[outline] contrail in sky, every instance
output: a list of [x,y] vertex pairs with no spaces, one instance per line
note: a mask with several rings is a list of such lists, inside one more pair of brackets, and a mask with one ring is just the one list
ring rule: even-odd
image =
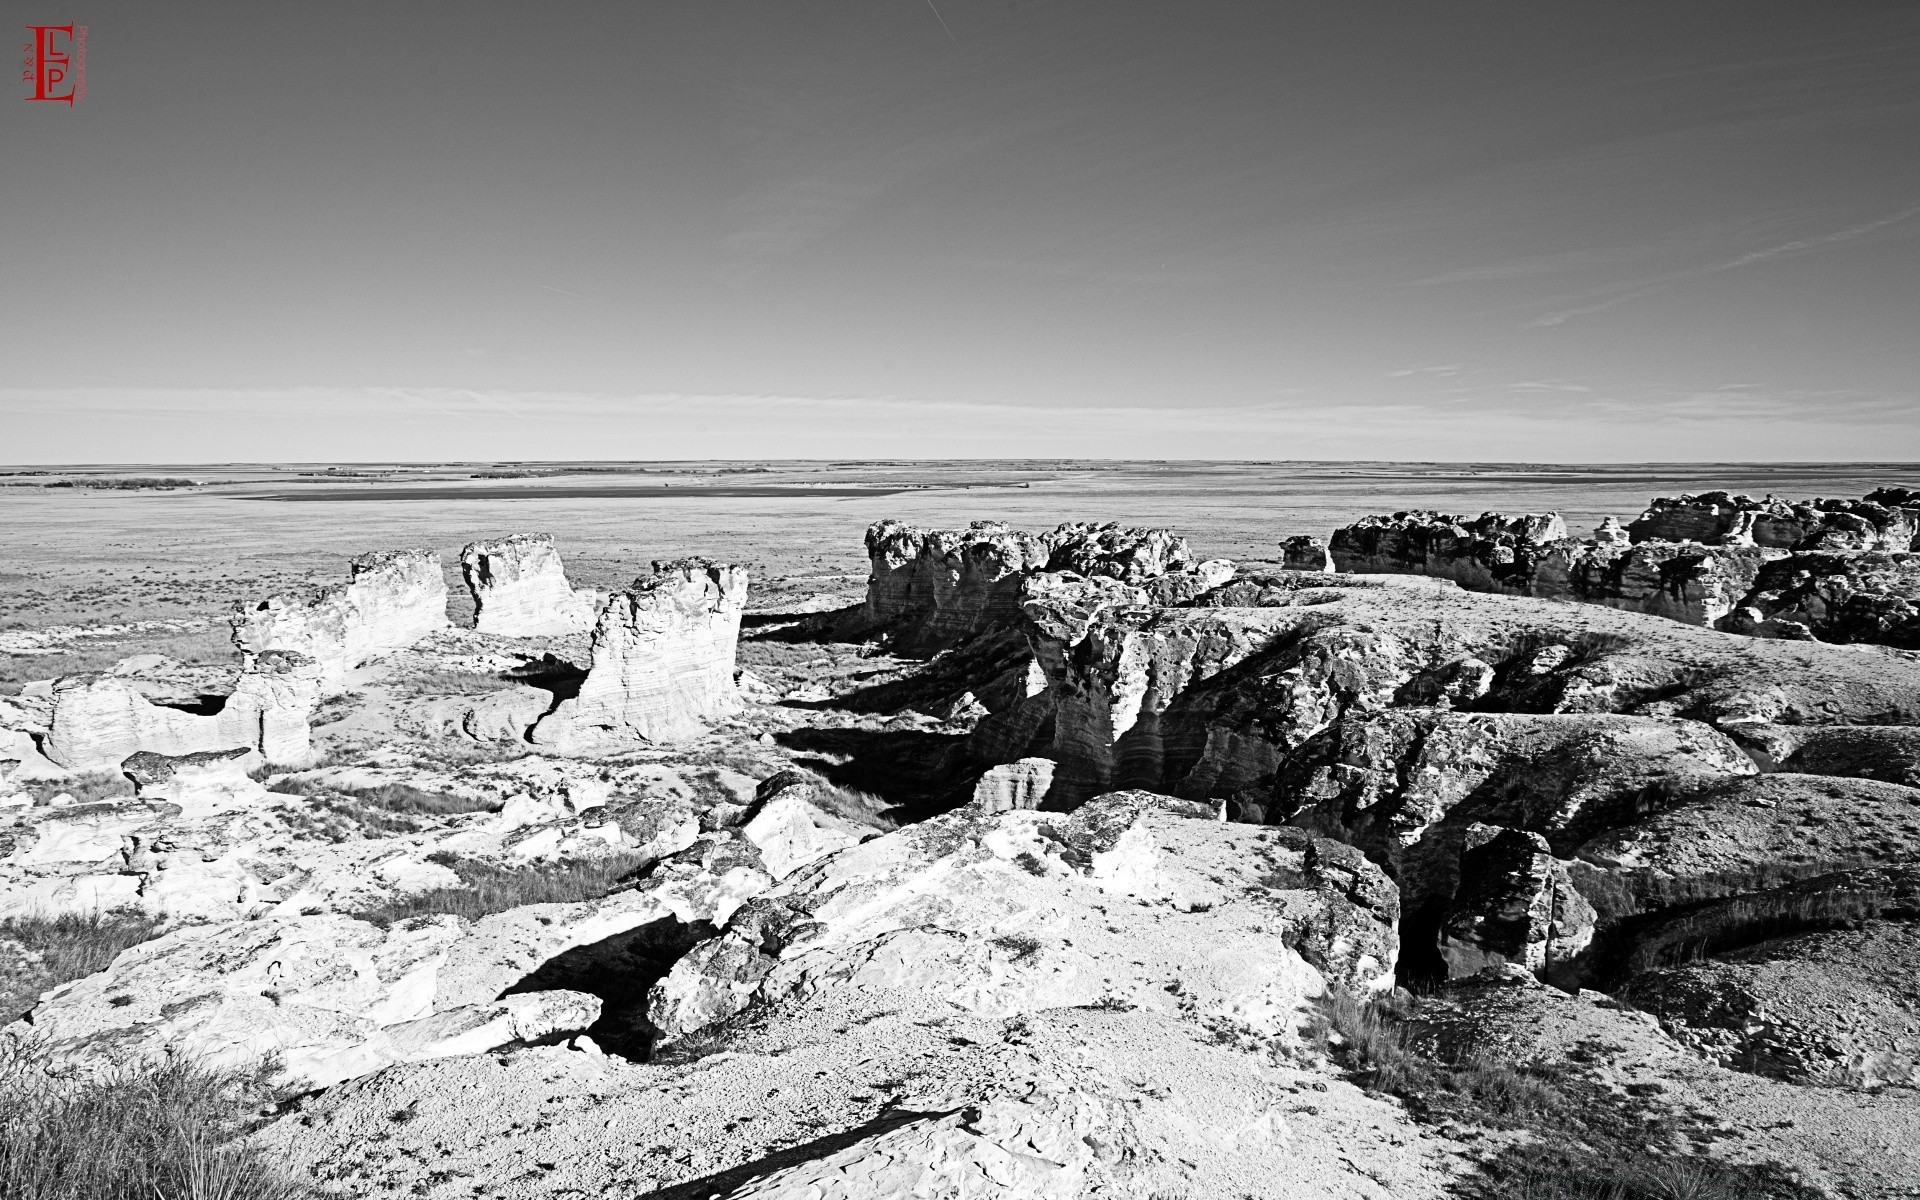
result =
[[957,41],[944,19],[939,13],[932,0],[927,0],[928,6],[945,31],[950,40],[957,48]]

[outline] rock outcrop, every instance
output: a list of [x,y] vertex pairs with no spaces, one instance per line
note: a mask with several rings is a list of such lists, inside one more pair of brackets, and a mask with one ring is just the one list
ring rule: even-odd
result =
[[184,817],[203,816],[222,810],[246,807],[267,797],[266,789],[249,773],[261,765],[261,757],[249,748],[171,756],[145,752],[136,753],[122,763],[122,772],[134,783],[137,798],[151,807],[158,800],[180,806]]
[[1718,627],[1734,632],[1759,636],[1806,639],[1843,643],[1877,643],[1910,650],[1920,649],[1920,554],[1864,551],[1798,553],[1760,565],[1748,591]]
[[118,1065],[179,1052],[211,1066],[253,1067],[273,1055],[282,1081],[323,1088],[401,1062],[464,1054],[582,1033],[609,1015],[600,996],[546,984],[554,961],[620,953],[622,939],[644,929],[718,923],[772,882],[745,839],[720,837],[671,857],[640,887],[597,901],[522,906],[474,921],[438,914],[383,927],[339,915],[293,916],[182,928],[120,955],[107,970],[51,991],[32,1012],[32,1034],[54,1061]]
[[474,628],[479,632],[508,636],[562,636],[592,629],[602,597],[591,589],[576,589],[570,584],[550,534],[514,534],[499,539],[466,544],[460,555],[462,576],[475,605]]
[[50,719],[41,747],[48,760],[70,771],[110,770],[140,751],[170,756],[237,749],[256,749],[269,763],[302,766],[311,758],[310,719],[321,692],[318,666],[297,651],[267,650],[253,656],[232,694],[224,699],[217,712],[206,714],[153,703],[131,682],[112,674],[65,677],[54,684]]
[[[890,631],[896,650],[916,654],[929,653],[1018,621],[1024,582],[1042,571],[1064,572],[1137,586],[1168,576],[1199,573],[1203,565],[1195,562],[1184,540],[1163,529],[1134,529],[1112,524],[1065,523],[1042,536],[1015,530],[999,522],[977,521],[964,530],[928,530],[889,520],[870,526],[865,540],[872,566],[863,618],[869,629]],[[1219,564],[1208,564],[1207,579],[1219,579]]]
[[1564,864],[1554,858],[1546,839],[1537,833],[1482,825],[1469,826],[1458,866],[1460,882],[1440,931],[1440,949],[1450,979],[1474,976],[1489,967],[1514,964],[1543,979],[1561,978],[1559,968],[1584,952],[1593,939],[1595,912],[1569,880]]
[[1235,827],[1215,820],[1207,807],[1133,791],[1101,797],[1069,815],[961,809],[836,854],[736,913],[723,935],[694,948],[653,991],[649,1020],[671,1037],[699,1031],[748,1007],[833,990],[906,987],[991,1018],[1094,1003],[1182,1009],[1227,1028],[1289,1038],[1329,985],[1364,993],[1391,986],[1398,898],[1383,873],[1351,848],[1294,830]]
[[275,597],[260,602],[238,604],[231,618],[234,641],[248,669],[266,651],[294,651],[317,663],[323,695],[341,694],[351,687],[354,670],[371,659],[405,648],[448,626],[446,585],[438,555],[425,549],[368,553],[351,561],[349,582],[323,588],[307,599]]
[[731,715],[742,708],[734,683],[737,638],[749,582],[745,569],[698,559],[654,562],[652,573],[610,598],[601,611],[593,633],[590,669],[576,696],[563,700],[531,729],[529,740],[565,753],[595,753],[650,742],[670,742],[696,735],[714,720]]
[[1920,508],[1903,489],[1884,489],[1863,500],[1827,499],[1794,502],[1768,497],[1762,500],[1723,491],[1655,498],[1644,513],[1626,527],[1634,542],[1692,542],[1720,545],[1749,545],[1793,551],[1872,550],[1906,552],[1920,532]]
[[1287,570],[1315,572],[1334,572],[1336,567],[1327,543],[1323,539],[1309,535],[1295,535],[1280,542],[1283,568]]

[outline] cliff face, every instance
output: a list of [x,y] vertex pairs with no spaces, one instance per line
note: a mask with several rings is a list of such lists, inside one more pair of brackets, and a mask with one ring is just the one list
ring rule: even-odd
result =
[[1040,572],[1063,572],[1135,585],[1194,577],[1203,589],[1220,581],[1219,564],[1196,564],[1185,540],[1163,529],[1139,529],[1110,524],[1066,523],[1041,536],[1015,530],[999,522],[976,522],[964,530],[925,530],[889,520],[870,526],[865,539],[872,566],[864,617],[869,628],[891,630],[896,648],[909,654],[930,653],[993,629],[1015,625],[1019,619],[1023,584]]
[[475,603],[475,629],[480,632],[509,636],[558,636],[585,631],[593,626],[601,597],[591,589],[575,589],[570,583],[550,535],[512,535],[491,541],[470,543],[461,550],[462,577]]
[[736,644],[749,581],[742,568],[694,559],[654,563],[653,572],[614,596],[603,607],[593,633],[591,666],[577,696],[562,701],[530,732],[530,741],[567,753],[587,753],[650,741],[673,741],[696,735],[711,721],[738,711],[741,706],[734,684]]
[[1843,553],[1799,553],[1761,566],[1750,589],[1718,627],[1737,633],[1847,643],[1877,643],[1911,650],[1920,649],[1920,553],[1867,552]]
[[310,718],[320,696],[319,665],[297,652],[269,649],[256,655],[219,712],[205,715],[152,703],[126,680],[110,675],[75,676],[59,680],[54,687],[52,713],[42,748],[48,759],[69,771],[115,770],[128,756],[141,752],[172,756],[237,749],[257,749],[270,763],[301,766],[311,759]]
[[317,663],[323,695],[341,694],[349,689],[352,670],[368,660],[409,646],[447,626],[445,584],[438,555],[424,549],[369,553],[351,561],[349,582],[324,588],[306,600],[279,597],[238,605],[230,619],[234,643],[242,653],[243,667],[250,667],[258,655],[269,650],[294,651]]

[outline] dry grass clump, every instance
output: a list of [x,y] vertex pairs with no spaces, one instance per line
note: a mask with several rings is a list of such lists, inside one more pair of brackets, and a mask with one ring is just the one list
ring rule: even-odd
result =
[[410,834],[435,826],[438,818],[476,812],[497,812],[502,805],[496,799],[477,799],[421,789],[402,783],[390,783],[370,788],[352,787],[311,779],[289,778],[270,785],[269,790],[309,798],[310,804],[285,813],[287,821],[306,835],[334,842]]
[[591,860],[510,868],[474,861],[437,856],[433,859],[452,868],[462,879],[461,886],[441,888],[400,898],[354,915],[381,926],[423,915],[449,914],[472,920],[531,904],[579,902],[603,897],[627,877],[651,864],[652,858],[636,854],[621,854]]
[[46,806],[56,796],[63,794],[72,796],[75,803],[88,804],[132,796],[135,790],[131,782],[122,774],[112,771],[86,773],[55,781],[24,781],[14,785],[18,791],[32,796],[37,806]]
[[1437,1063],[1409,1049],[1402,1024],[1405,1015],[1391,999],[1367,1002],[1340,991],[1326,1001],[1315,1033],[1333,1055],[1366,1075],[1370,1087],[1401,1096],[1433,1091],[1449,1092],[1470,1100],[1486,1112],[1509,1119],[1546,1115],[1559,1107],[1562,1100],[1549,1081],[1535,1074],[1483,1058],[1457,1064]]
[[884,813],[897,806],[883,798],[862,790],[829,783],[823,781],[816,786],[811,802],[823,811],[838,817],[885,831],[893,831],[899,827],[898,822]]
[[0,921],[0,1026],[12,1021],[31,1008],[41,992],[105,969],[121,951],[151,939],[158,931],[159,919],[137,910],[117,910],[113,912],[8,918]]
[[180,1060],[124,1067],[103,1075],[76,1079],[50,1078],[40,1052],[29,1042],[0,1042],[0,1195],[13,1200],[290,1200],[306,1194],[277,1162],[259,1150],[235,1141],[247,1131],[248,1117],[269,1098],[258,1077],[211,1071]]
[[1424,1056],[1409,1046],[1405,1022],[1416,1013],[1418,1002],[1402,993],[1372,1001],[1339,992],[1327,998],[1312,1033],[1329,1055],[1361,1074],[1366,1085],[1404,1098],[1414,1113],[1529,1130],[1535,1138],[1490,1162],[1484,1174],[1466,1183],[1461,1195],[1480,1200],[1805,1200],[1813,1195],[1774,1168],[1737,1165],[1702,1157],[1662,1157],[1646,1151],[1643,1119],[1609,1091],[1568,1073],[1519,1068],[1485,1059],[1446,1064]]

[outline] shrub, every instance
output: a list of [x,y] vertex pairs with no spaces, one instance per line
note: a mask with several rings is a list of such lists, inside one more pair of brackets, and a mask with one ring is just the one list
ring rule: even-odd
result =
[[87,773],[56,781],[34,781],[18,783],[18,790],[33,796],[36,805],[47,805],[53,797],[64,793],[72,796],[77,803],[93,803],[134,795],[133,785],[124,775],[117,772],[104,771]]
[[234,1142],[246,1129],[248,1116],[268,1098],[257,1077],[210,1071],[180,1060],[120,1068],[94,1077],[67,1079],[50,1078],[37,1048],[28,1042],[0,1043],[0,1194],[14,1200],[292,1200],[303,1193],[278,1163],[256,1148]]
[[158,931],[159,919],[136,910],[118,910],[106,913],[66,914],[49,917],[19,917],[0,920],[0,942],[14,942],[26,952],[25,964],[14,967],[0,962],[0,1026],[10,1022],[31,1007],[40,992],[103,970],[124,950],[153,938]]
[[638,854],[623,854],[585,861],[507,868],[469,860],[442,860],[462,878],[461,886],[436,889],[404,897],[354,915],[382,926],[421,915],[450,914],[472,920],[531,904],[576,902],[601,898],[630,875],[650,864],[654,860]]

